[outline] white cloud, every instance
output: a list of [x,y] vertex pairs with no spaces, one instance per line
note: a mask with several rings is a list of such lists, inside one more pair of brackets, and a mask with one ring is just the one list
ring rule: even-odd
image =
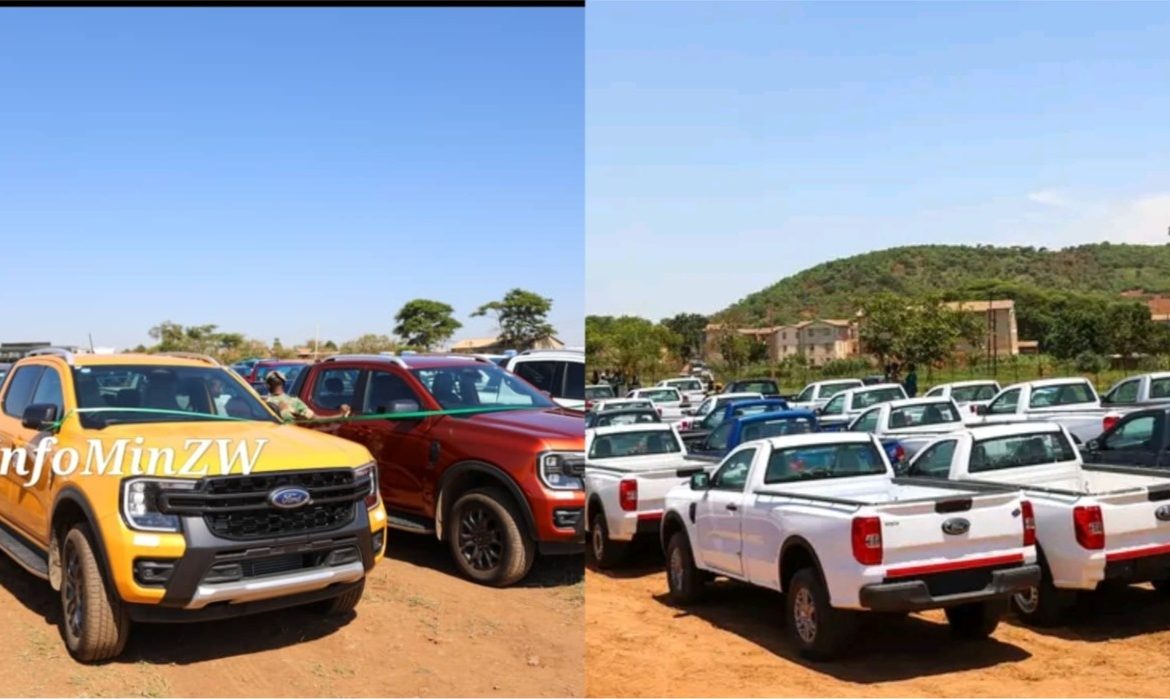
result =
[[1045,206],[1060,208],[1069,208],[1072,204],[1067,197],[1057,190],[1053,189],[1043,189],[1028,194],[1028,199],[1033,202]]
[[1170,192],[1144,196],[1126,203],[1115,210],[1103,232],[1105,240],[1112,242],[1147,244],[1154,243],[1158,244],[1170,242]]

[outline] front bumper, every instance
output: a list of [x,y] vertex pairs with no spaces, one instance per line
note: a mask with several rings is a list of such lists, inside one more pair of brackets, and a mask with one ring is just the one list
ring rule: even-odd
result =
[[[354,504],[355,514],[351,522],[334,530],[246,541],[221,538],[211,533],[201,516],[182,517],[186,548],[178,559],[157,559],[141,555],[135,558],[133,567],[136,583],[146,589],[162,589],[163,597],[157,604],[128,604],[131,618],[153,621],[190,621],[239,615],[297,605],[337,596],[361,584],[367,572],[372,569],[385,544],[385,528],[371,532],[371,513],[360,502]],[[166,570],[165,581],[146,581],[142,571]]]
[[1038,584],[1040,580],[1040,568],[1036,563],[990,571],[989,581],[982,588],[957,592],[939,592],[937,585],[932,593],[931,582],[925,579],[903,580],[870,584],[861,588],[859,594],[860,606],[865,609],[878,612],[908,612],[940,608],[1007,597]]

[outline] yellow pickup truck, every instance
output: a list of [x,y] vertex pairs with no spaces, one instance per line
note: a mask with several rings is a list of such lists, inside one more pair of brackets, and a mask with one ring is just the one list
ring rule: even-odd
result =
[[386,520],[372,455],[359,444],[282,422],[238,376],[207,357],[140,354],[94,355],[50,348],[37,351],[15,363],[0,390],[0,549],[61,593],[61,632],[72,656],[87,663],[117,656],[124,648],[132,622],[182,622],[227,617],[307,604],[325,613],[349,613],[361,599],[366,575],[384,555]]

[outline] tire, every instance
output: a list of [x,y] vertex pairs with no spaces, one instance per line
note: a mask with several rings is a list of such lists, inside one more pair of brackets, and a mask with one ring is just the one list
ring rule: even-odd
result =
[[685,532],[680,531],[673,534],[667,545],[666,553],[666,571],[670,598],[673,603],[683,606],[695,603],[701,599],[705,590],[704,577],[695,564],[692,550]]
[[365,579],[363,578],[357,587],[333,598],[317,602],[310,605],[310,609],[317,613],[328,616],[339,616],[352,612],[360,601],[364,592]]
[[486,487],[471,490],[460,496],[451,508],[451,525],[446,531],[451,553],[462,575],[478,583],[499,587],[511,586],[527,575],[535,561],[535,543],[522,529],[520,516],[510,496],[500,488]]
[[617,542],[610,539],[604,512],[599,506],[595,512],[590,525],[588,550],[591,559],[599,569],[608,569],[620,564],[624,559],[628,551],[627,546],[624,542]]
[[1071,603],[1070,595],[1054,586],[1047,564],[1041,559],[1041,579],[1039,585],[1012,596],[1011,604],[1020,620],[1028,625],[1038,627],[1049,627],[1058,624]]
[[826,661],[840,657],[851,643],[856,633],[857,617],[853,612],[831,608],[827,588],[814,568],[803,568],[793,575],[785,589],[786,625],[789,635],[803,657],[811,660]]
[[1001,617],[1007,609],[1007,605],[1004,601],[995,600],[968,604],[945,608],[945,613],[952,632],[956,637],[973,640],[984,639],[991,635],[998,625]]
[[100,564],[95,554],[89,527],[84,524],[75,524],[67,533],[61,545],[62,576],[61,585],[61,612],[60,631],[71,656],[80,662],[91,663],[113,658],[121,654],[127,641],[131,624],[121,602],[112,591],[107,589]]

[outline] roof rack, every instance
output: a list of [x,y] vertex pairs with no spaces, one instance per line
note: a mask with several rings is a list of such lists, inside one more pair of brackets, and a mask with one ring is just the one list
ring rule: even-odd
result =
[[169,351],[165,352],[158,352],[157,355],[196,360],[215,366],[222,366],[220,362],[209,355],[200,353],[179,351]]
[[68,348],[60,347],[41,347],[29,351],[24,354],[25,357],[38,356],[57,356],[62,357],[67,364],[71,366],[74,364],[74,352]]
[[404,368],[408,368],[406,362],[400,357],[392,355],[374,354],[339,354],[326,357],[320,361],[325,362],[348,361],[387,361]]

